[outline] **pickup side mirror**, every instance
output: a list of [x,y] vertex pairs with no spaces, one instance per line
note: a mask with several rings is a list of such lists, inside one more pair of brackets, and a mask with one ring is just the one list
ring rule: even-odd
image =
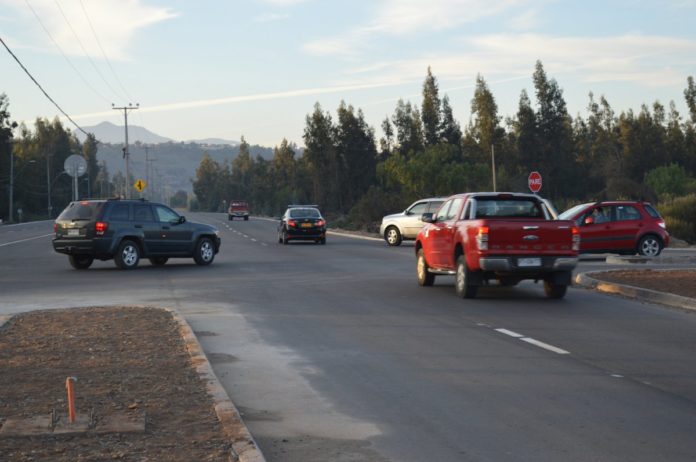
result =
[[594,218],[590,216],[591,217],[586,217],[583,222],[585,226],[586,225],[590,225],[594,224]]
[[434,215],[433,217],[433,213],[423,213],[421,217],[421,221],[425,223],[433,223],[436,221]]

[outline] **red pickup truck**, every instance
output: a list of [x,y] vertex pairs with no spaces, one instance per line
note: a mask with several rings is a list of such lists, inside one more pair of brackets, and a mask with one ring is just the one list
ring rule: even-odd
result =
[[577,264],[580,245],[580,234],[574,222],[566,220],[557,220],[544,200],[535,195],[518,193],[466,193],[449,197],[435,214],[423,214],[422,219],[426,224],[416,238],[417,278],[421,286],[432,286],[436,275],[456,275],[456,293],[463,298],[475,298],[479,286],[486,285],[492,280],[497,280],[503,286],[515,285],[524,279],[543,280],[546,295],[550,298],[562,298],[571,282],[572,271]]

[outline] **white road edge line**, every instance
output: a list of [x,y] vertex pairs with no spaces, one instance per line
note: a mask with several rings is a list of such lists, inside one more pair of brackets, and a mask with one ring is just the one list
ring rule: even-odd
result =
[[25,242],[50,236],[54,235],[51,233],[47,234],[30,238],[14,241],[9,242],[0,244],[0,247],[8,246],[14,244]]
[[515,338],[520,338],[525,337],[521,334],[516,333],[516,332],[501,328],[497,328],[499,329],[493,329],[496,331],[503,334],[508,335]]
[[570,352],[531,338],[526,337],[522,337],[520,340],[558,354],[570,354]]

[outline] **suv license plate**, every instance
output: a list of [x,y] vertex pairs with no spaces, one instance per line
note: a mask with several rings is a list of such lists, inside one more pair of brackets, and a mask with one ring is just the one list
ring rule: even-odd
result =
[[68,229],[67,235],[70,236],[79,236],[79,229]]
[[519,258],[518,261],[518,267],[537,267],[541,266],[541,259],[539,258]]

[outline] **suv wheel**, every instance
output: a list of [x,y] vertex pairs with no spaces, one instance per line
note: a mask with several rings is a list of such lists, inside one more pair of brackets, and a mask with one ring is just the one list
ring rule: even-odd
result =
[[156,266],[160,266],[164,265],[168,261],[168,257],[153,257],[148,259],[150,261],[152,265]]
[[123,240],[120,244],[114,258],[117,267],[121,269],[132,269],[138,266],[140,256],[140,249],[136,243],[130,240]]
[[402,237],[400,232],[397,227],[391,226],[386,229],[384,238],[389,246],[399,246],[402,241]]
[[91,265],[95,259],[90,255],[69,255],[69,259],[71,266],[75,269],[81,270],[88,269]]
[[423,249],[419,249],[417,255],[417,263],[416,267],[418,284],[422,286],[432,286],[436,276],[428,271],[428,266],[425,259]]
[[213,243],[211,239],[206,237],[202,237],[198,242],[195,249],[194,258],[195,262],[199,265],[209,265],[213,261],[215,254]]
[[657,256],[661,253],[662,247],[662,242],[657,236],[653,235],[646,235],[640,239],[637,249],[639,254],[643,256],[652,257]]

